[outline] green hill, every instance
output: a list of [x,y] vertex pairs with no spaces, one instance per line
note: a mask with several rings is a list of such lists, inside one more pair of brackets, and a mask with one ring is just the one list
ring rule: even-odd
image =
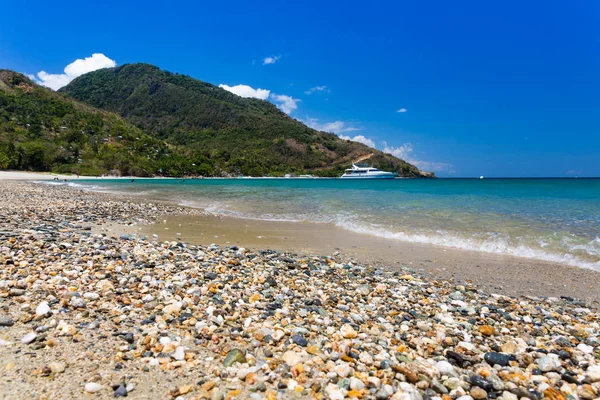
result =
[[170,176],[197,175],[211,176],[246,175],[256,176],[310,173],[323,176],[337,176],[354,161],[361,160],[386,170],[393,170],[410,177],[429,176],[408,163],[359,143],[343,140],[331,133],[318,132],[291,118],[266,101],[242,98],[215,86],[185,76],[162,71],[151,65],[135,64],[112,69],[100,70],[81,76],[58,93],[38,85],[24,75],[8,70],[0,70],[0,169],[10,169],[98,175],[112,171],[122,175],[151,176],[159,175]]
[[168,166],[172,161],[172,153],[178,154],[179,148],[145,134],[138,128],[114,113],[97,109],[74,100],[65,95],[37,85],[24,75],[8,70],[0,70],[0,169],[10,169],[96,175],[115,170],[124,175],[150,176],[163,165]]
[[419,177],[429,175],[421,172],[414,166],[392,156],[358,143],[341,139],[333,133],[319,132],[288,116],[268,101],[240,97],[216,86],[184,75],[171,73],[147,64],[131,64],[113,68],[99,70],[81,76],[59,91],[80,101],[101,109],[115,112],[150,136],[177,148],[184,160],[162,171],[168,174],[189,174],[222,175],[227,173],[260,176],[270,174],[274,176],[292,172],[331,176],[338,175],[353,162],[360,159],[382,169],[397,171],[403,176]]

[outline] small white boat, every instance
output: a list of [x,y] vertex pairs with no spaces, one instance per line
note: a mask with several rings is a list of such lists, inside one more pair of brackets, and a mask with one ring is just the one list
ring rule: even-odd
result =
[[347,179],[392,179],[398,176],[398,173],[382,171],[376,168],[371,167],[367,165],[357,164],[353,164],[351,169],[346,169],[344,174],[340,178]]

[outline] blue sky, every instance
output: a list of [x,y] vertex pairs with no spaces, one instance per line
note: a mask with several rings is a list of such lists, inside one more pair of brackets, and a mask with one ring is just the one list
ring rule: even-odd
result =
[[[0,67],[30,74],[62,74],[67,65],[98,53],[119,64],[145,62],[216,84],[241,85],[270,91],[268,99],[280,105],[295,118],[358,140],[367,140],[442,176],[600,176],[600,1],[469,1],[301,2],[205,2],[191,1],[169,2],[105,1],[99,4],[69,1],[55,3],[33,0],[25,7],[17,1],[4,4],[0,36]],[[82,70],[75,65],[71,74]]]

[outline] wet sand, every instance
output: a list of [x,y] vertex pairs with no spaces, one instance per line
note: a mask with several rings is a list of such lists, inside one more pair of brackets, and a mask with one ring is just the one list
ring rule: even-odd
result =
[[213,243],[224,246],[235,246],[253,249],[270,249],[301,254],[328,255],[338,251],[347,259],[395,270],[411,269],[431,278],[453,281],[457,284],[472,283],[489,292],[514,296],[560,297],[565,296],[583,300],[595,306],[600,302],[600,272],[548,262],[516,257],[454,249],[431,245],[404,242],[351,232],[329,224],[301,223],[266,221],[213,216],[169,217],[154,225],[128,227],[127,232],[150,236],[157,233],[159,240],[174,240],[178,238],[188,243],[207,245]]

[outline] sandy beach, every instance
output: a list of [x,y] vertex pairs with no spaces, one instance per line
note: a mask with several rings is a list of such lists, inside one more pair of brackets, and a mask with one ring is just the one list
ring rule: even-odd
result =
[[66,181],[97,179],[142,179],[144,178],[131,177],[127,176],[123,177],[109,176],[104,177],[96,176],[90,176],[66,174],[60,174],[47,172],[47,173],[20,171],[0,171],[0,181],[12,180],[17,181],[40,181],[57,179],[61,181],[68,180]]
[[[393,271],[409,268],[432,278],[449,280],[459,284],[474,284],[489,292],[512,296],[523,295],[546,297],[568,296],[587,301],[597,307],[600,297],[600,272],[549,262],[518,257],[462,250],[374,237],[345,230],[331,224],[297,223],[254,220],[208,215],[200,215],[195,217],[167,217],[156,224],[126,228],[127,233],[136,233],[148,236],[157,235],[160,240],[182,240],[193,244],[208,245],[213,243],[223,246],[235,245],[256,249],[268,248],[280,251],[287,251],[305,255],[330,255],[338,251],[343,257],[365,264],[374,265]],[[123,227],[117,226],[114,230],[107,226],[102,229],[115,233],[123,231]]]
[[199,210],[58,186],[0,180],[0,345],[0,391],[2,398],[80,398],[275,399],[279,398],[452,399],[594,399],[600,392],[600,325],[596,306],[597,272],[509,257],[483,255],[427,246],[401,245],[346,232],[325,224],[319,227],[211,217]]
[[[78,179],[78,177],[74,175],[63,174],[45,173],[41,173],[21,171],[0,171],[0,180],[4,181],[7,180],[17,180],[21,181],[34,180],[52,180],[56,178],[61,180],[68,179]],[[79,177],[83,179],[87,177]]]

